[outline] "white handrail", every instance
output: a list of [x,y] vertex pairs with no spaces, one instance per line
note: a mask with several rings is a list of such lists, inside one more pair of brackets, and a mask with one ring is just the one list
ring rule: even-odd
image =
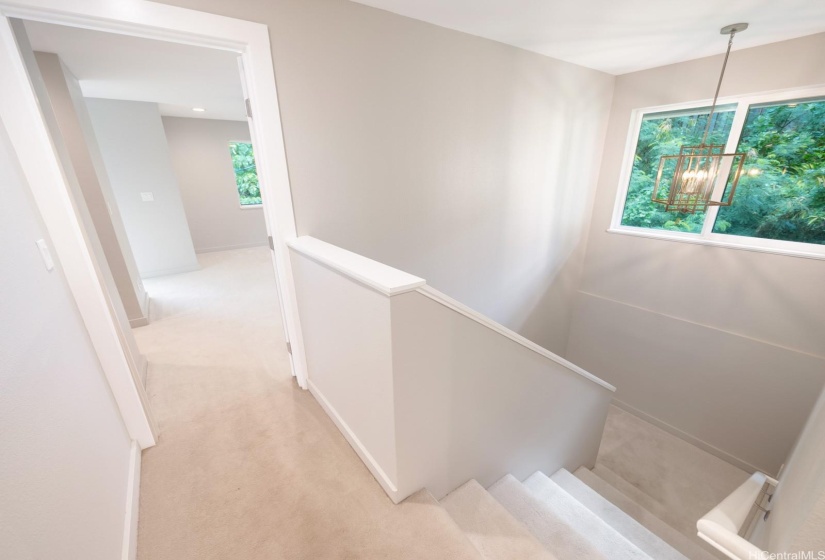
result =
[[595,459],[607,409],[615,388],[560,357],[426,285],[425,280],[312,238],[304,237],[289,241],[310,373],[308,387],[395,503],[424,487],[439,498],[471,478],[490,485],[506,471],[533,472],[540,469],[552,472],[563,465],[591,463]]
[[598,384],[615,393],[616,388],[612,385],[583,369],[524,337],[484,315],[438,291],[427,285],[417,287],[416,291],[429,298],[473,320],[521,345]]
[[287,240],[287,245],[293,250],[358,282],[387,296],[393,296],[412,291],[416,291],[429,298],[481,324],[513,341],[615,393],[615,387],[583,369],[500,324],[427,285],[425,280],[421,278],[309,236],[302,236]]
[[359,282],[387,296],[391,296],[413,290],[425,284],[425,280],[392,267],[309,236],[301,236],[287,241],[287,245],[294,250]]
[[752,508],[759,497],[763,487],[767,483],[775,486],[779,482],[761,472],[756,472],[718,505],[700,519],[697,523],[698,536],[730,558],[737,560],[747,560],[766,557],[764,551],[739,535],[739,531],[745,523]]

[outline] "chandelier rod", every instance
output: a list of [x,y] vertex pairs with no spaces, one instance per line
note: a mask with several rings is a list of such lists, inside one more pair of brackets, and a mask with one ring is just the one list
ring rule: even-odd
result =
[[720,76],[714,96],[711,109],[708,118],[701,144],[706,144],[715,110],[717,101],[720,91],[727,64],[736,30],[731,30],[726,53],[721,70]]

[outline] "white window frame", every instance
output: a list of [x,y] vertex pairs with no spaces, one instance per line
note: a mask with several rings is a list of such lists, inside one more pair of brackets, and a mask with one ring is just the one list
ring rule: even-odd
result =
[[[642,122],[645,115],[711,107],[712,100],[707,99],[697,101],[633,109],[631,115],[626,144],[611,223],[607,231],[611,233],[745,250],[825,260],[825,245],[740,236],[711,232],[719,210],[719,206],[712,206],[707,209],[702,232],[693,233],[635,227],[621,224],[632,169]],[[825,84],[810,87],[779,90],[720,98],[717,105],[728,105],[737,104],[726,148],[726,154],[736,151],[750,106],[770,103],[802,101],[813,98],[825,98]],[[728,172],[720,173],[720,179],[714,191],[714,198],[718,199],[727,182]]]

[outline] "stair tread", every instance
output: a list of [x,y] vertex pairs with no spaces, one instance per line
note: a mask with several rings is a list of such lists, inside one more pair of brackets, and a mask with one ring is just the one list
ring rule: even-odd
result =
[[604,553],[591,543],[589,537],[581,534],[575,530],[555,511],[532,494],[524,485],[511,475],[507,475],[490,487],[489,492],[515,517],[522,522],[549,551],[561,560],[575,560],[583,558],[595,560],[604,560],[613,559],[612,555]]
[[574,475],[565,469],[560,469],[549,478],[614,529],[650,556],[659,560],[687,560],[684,555],[646,527],[633,518]]
[[592,471],[584,467],[581,467],[575,471],[574,476],[622,511],[645,527],[683,555],[692,560],[713,560],[718,557],[695,542],[691,538],[674,528],[665,521],[659,517],[660,513],[650,511],[645,506],[604,478],[596,470]]
[[461,529],[433,496],[425,488],[410,496],[400,503],[398,507],[406,509],[409,516],[417,521],[414,525],[430,542],[429,549],[438,550],[446,558],[466,560],[482,560],[482,557]]
[[650,560],[650,556],[643,551],[566,491],[542,472],[536,472],[524,481],[524,486],[536,497],[551,508],[581,535],[585,535],[595,547],[612,559],[619,560]]
[[678,531],[682,532],[677,525],[674,520],[669,519],[671,515],[668,511],[666,506],[656,499],[615,473],[610,469],[598,463],[591,472],[601,478],[606,482],[630,498],[651,513]]
[[533,535],[526,527],[522,524],[475,480],[471,480],[442,499],[440,503],[486,560],[557,560]]

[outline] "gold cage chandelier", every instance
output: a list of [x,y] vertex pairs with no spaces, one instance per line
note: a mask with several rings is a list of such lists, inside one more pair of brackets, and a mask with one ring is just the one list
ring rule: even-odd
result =
[[[746,153],[724,153],[725,144],[707,144],[718,97],[735,34],[748,28],[747,22],[724,26],[719,32],[730,36],[716,91],[701,142],[697,145],[683,145],[678,155],[666,155],[661,157],[651,199],[655,203],[665,205],[665,210],[692,214],[705,211],[708,206],[730,206],[744,165]],[[711,200],[720,173],[725,167],[724,163],[729,157],[733,174],[731,182],[719,201]],[[665,171],[675,159],[675,171],[665,194],[662,178]]]

